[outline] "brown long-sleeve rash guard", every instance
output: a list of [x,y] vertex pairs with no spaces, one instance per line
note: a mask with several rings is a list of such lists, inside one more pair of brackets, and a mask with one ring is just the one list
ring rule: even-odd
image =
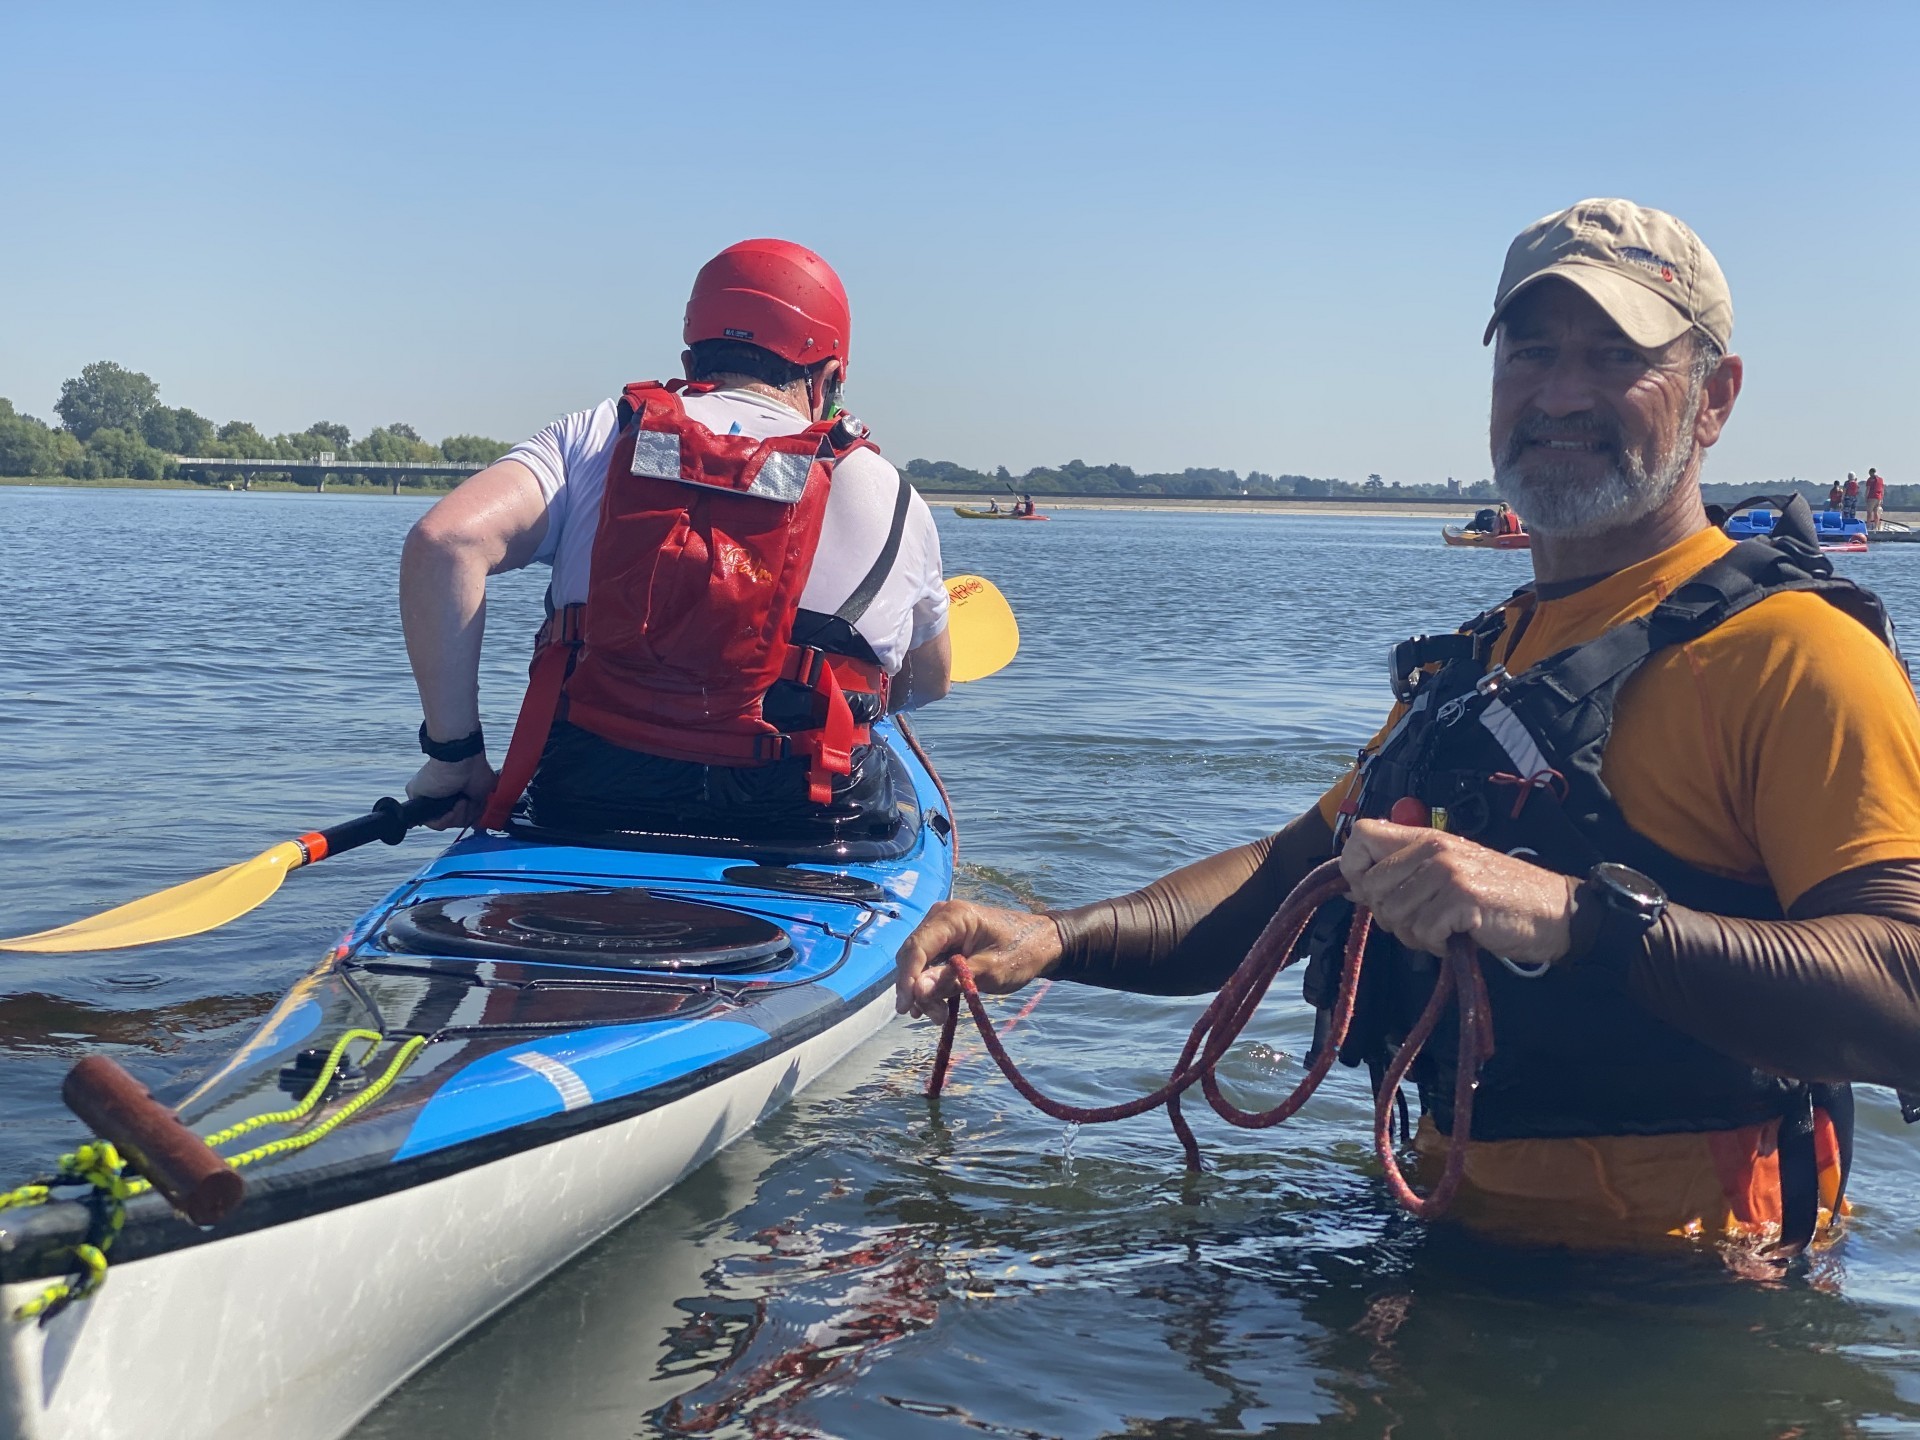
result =
[[[1920,1092],[1920,861],[1870,864],[1831,878],[1801,896],[1783,922],[1735,919],[1672,907],[1643,940],[1626,973],[1630,992],[1650,1013],[1724,1052],[1766,1071],[1809,1081],[1856,1081]],[[1332,833],[1311,810],[1276,835],[1211,856],[1129,894],[1054,914],[1064,947],[1054,977],[1116,990],[1159,995],[1199,994],[1216,989],[1231,974],[1294,884],[1332,852]]]

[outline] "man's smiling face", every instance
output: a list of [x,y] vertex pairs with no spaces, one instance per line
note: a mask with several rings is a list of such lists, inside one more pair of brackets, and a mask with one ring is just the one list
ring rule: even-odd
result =
[[1700,408],[1701,384],[1695,373],[1696,342],[1689,334],[1655,350],[1636,344],[1577,286],[1553,278],[1534,285],[1514,300],[1501,319],[1495,356],[1490,433],[1496,480],[1532,530],[1547,536],[1591,534],[1625,525],[1654,511],[1694,467],[1694,424]]

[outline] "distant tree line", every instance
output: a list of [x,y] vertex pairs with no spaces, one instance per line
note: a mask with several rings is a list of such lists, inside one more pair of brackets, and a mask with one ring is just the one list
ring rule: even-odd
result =
[[[54,409],[61,423],[55,427],[17,411],[10,401],[0,396],[0,476],[160,480],[181,474],[180,457],[306,461],[330,452],[340,461],[360,460],[378,464],[415,463],[486,464],[506,453],[509,444],[481,436],[451,435],[437,445],[426,442],[411,425],[396,423],[375,428],[356,442],[347,426],[322,420],[297,433],[264,436],[253,424],[238,419],[219,425],[188,408],[161,405],[158,385],[147,375],[104,361],[86,366],[78,376],[65,381]],[[424,477],[401,482],[423,485]]]
[[[1198,468],[1175,473],[1139,473],[1124,465],[1088,466],[1078,459],[1056,467],[1037,467],[1017,475],[1002,466],[990,474],[947,461],[909,460],[903,470],[921,489],[955,493],[1001,494],[1011,492],[1072,497],[1125,496],[1292,498],[1452,499],[1488,502],[1502,497],[1492,480],[1390,483],[1375,472],[1359,482],[1299,475]],[[1785,478],[1762,482],[1709,482],[1701,486],[1707,502],[1730,505],[1760,494],[1781,495],[1795,491],[1805,495],[1816,511],[1825,506],[1828,485]],[[1888,509],[1920,509],[1920,484],[1889,485],[1886,500]]]
[[[265,436],[251,423],[235,419],[219,426],[189,408],[162,405],[157,384],[146,375],[102,360],[64,383],[54,409],[62,423],[52,427],[0,398],[0,476],[159,480],[181,474],[180,457],[309,461],[322,454],[377,464],[448,462],[484,466],[511,448],[501,441],[475,435],[451,435],[435,446],[404,422],[380,426],[356,441],[347,426],[321,420],[296,433]],[[920,489],[983,494],[1028,493],[1036,495],[1291,498],[1449,498],[1487,502],[1499,496],[1491,480],[1387,481],[1375,472],[1361,481],[1211,468],[1142,473],[1120,464],[1088,465],[1079,459],[1014,474],[1003,466],[990,473],[948,462],[913,459],[903,469]],[[1710,483],[1704,487],[1708,501],[1729,504],[1756,494],[1799,490],[1821,509],[1828,487],[1795,479],[1752,484]],[[1888,509],[1920,509],[1920,483],[1888,486]],[[415,486],[430,483],[422,476],[401,481]]]
[[1375,473],[1360,481],[1250,471],[1244,476],[1232,469],[1190,468],[1180,472],[1140,472],[1121,464],[1090,466],[1077,458],[1059,466],[1033,468],[1017,476],[1002,466],[990,474],[948,462],[916,459],[906,463],[905,472],[920,488],[963,493],[1028,493],[1038,495],[1083,496],[1249,497],[1253,498],[1336,497],[1493,499],[1497,493],[1490,481],[1388,482]]

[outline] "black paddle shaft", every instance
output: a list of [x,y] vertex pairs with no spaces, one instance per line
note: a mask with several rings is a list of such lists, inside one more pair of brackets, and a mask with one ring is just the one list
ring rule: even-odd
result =
[[403,803],[386,796],[378,800],[368,814],[299,839],[310,852],[317,848],[321,853],[311,857],[310,861],[356,848],[377,840],[390,845],[398,845],[410,829],[443,813],[450,808],[458,797],[450,795],[412,799]]

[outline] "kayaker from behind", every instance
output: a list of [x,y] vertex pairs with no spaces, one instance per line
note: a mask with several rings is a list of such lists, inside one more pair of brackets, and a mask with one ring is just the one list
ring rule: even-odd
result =
[[[401,571],[402,621],[425,716],[419,739],[429,758],[408,786],[409,795],[460,795],[438,826],[501,825],[524,787],[535,824],[568,831],[679,827],[749,835],[828,812],[891,814],[887,764],[867,729],[883,713],[936,701],[948,691],[950,655],[938,536],[928,507],[838,405],[847,366],[850,311],[841,281],[819,255],[784,240],[751,240],[729,247],[699,271],[685,315],[684,381],[630,384],[620,396],[556,421],[438,502],[407,536]],[[490,765],[479,720],[478,684],[487,576],[540,561],[554,570],[530,685],[501,777]]]
[[[1597,199],[1529,225],[1511,246],[1485,338],[1497,342],[1490,432],[1498,483],[1528,514],[1536,584],[1452,633],[1422,637],[1394,651],[1395,712],[1350,773],[1279,834],[1200,861],[1128,896],[1051,914],[1022,914],[959,901],[937,906],[897,957],[898,1007],[931,1016],[957,988],[948,956],[966,955],[983,989],[1006,994],[1043,975],[1138,993],[1193,994],[1219,987],[1300,877],[1332,853],[1377,926],[1343,1060],[1380,1070],[1428,999],[1450,936],[1471,937],[1490,992],[1494,1054],[1480,1076],[1456,1217],[1501,1235],[1575,1243],[1635,1243],[1677,1232],[1807,1240],[1837,1207],[1851,1151],[1852,1080],[1920,1091],[1920,714],[1874,597],[1834,575],[1813,539],[1733,541],[1706,521],[1699,473],[1741,393],[1729,291],[1719,266],[1695,234],[1667,213]],[[1451,1143],[1455,1019],[1446,1016],[1413,1071],[1423,1112],[1414,1143],[1433,1166]],[[1341,900],[1316,918],[1305,991],[1326,1025],[1351,908]]]

